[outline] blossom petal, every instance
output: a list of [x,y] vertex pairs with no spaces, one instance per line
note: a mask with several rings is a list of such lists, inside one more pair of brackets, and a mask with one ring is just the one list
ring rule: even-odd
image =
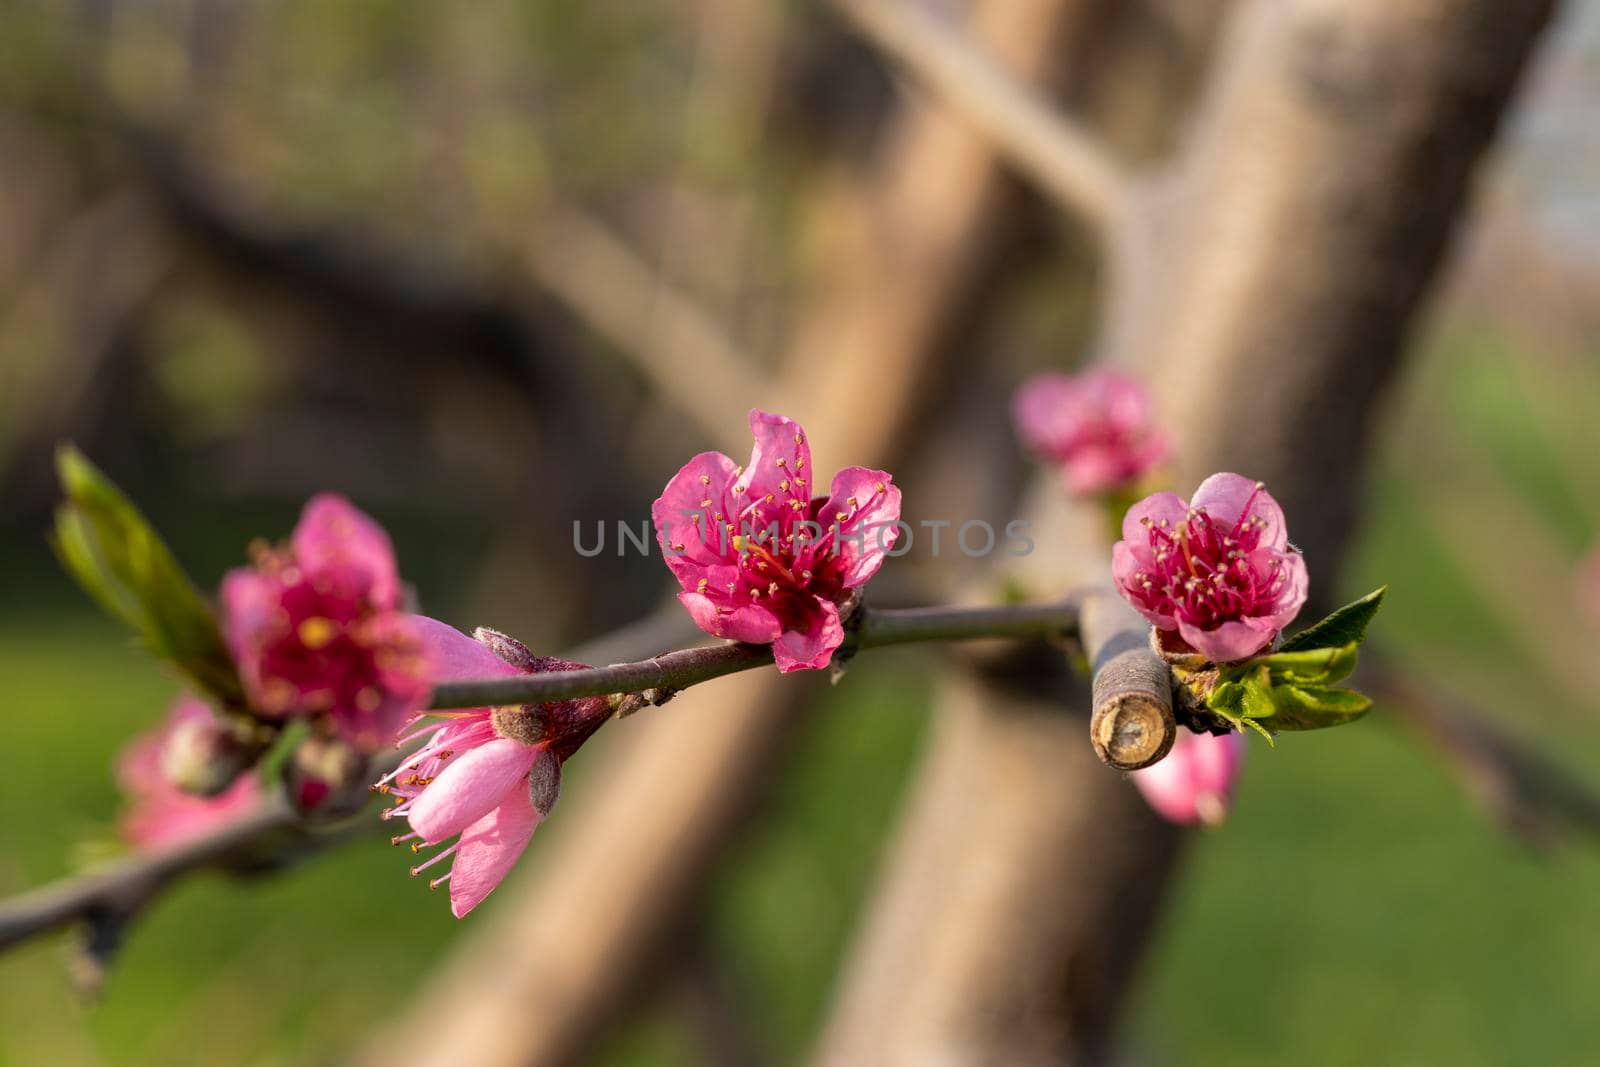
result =
[[814,601],[815,609],[807,612],[803,628],[786,630],[773,643],[774,660],[781,673],[788,673],[805,669],[818,669],[828,666],[833,652],[843,643],[844,633],[837,606],[830,601],[819,598]]
[[1013,418],[1022,439],[1029,448],[1053,459],[1064,459],[1071,450],[1080,425],[1077,379],[1060,372],[1046,372],[1032,376],[1017,390],[1013,402]]
[[1101,367],[1087,371],[1080,378],[1081,386],[1096,408],[1103,413],[1107,422],[1123,433],[1142,434],[1148,431],[1151,415],[1151,406],[1149,393],[1140,381],[1130,375],[1108,368]]
[[1174,616],[1146,607],[1147,598],[1136,577],[1139,572],[1149,568],[1148,549],[1120,540],[1112,547],[1112,566],[1113,580],[1126,600],[1142,615],[1159,628],[1170,629],[1175,625]]
[[437,843],[462,831],[497,807],[526,776],[543,748],[504,738],[497,738],[460,754],[446,764],[436,777],[412,803],[408,816],[411,827],[429,844]]
[[394,610],[400,606],[402,597],[397,565],[391,540],[381,526],[339,494],[323,493],[312,498],[307,504],[291,538],[291,544],[297,564],[308,573],[343,569],[360,576],[365,594],[380,610]]
[[695,456],[674,475],[652,507],[652,518],[665,563],[684,588],[693,588],[707,566],[724,561],[734,553],[715,516],[731,514],[728,492],[735,477],[736,466],[733,460],[720,452],[706,452]]
[[239,670],[248,695],[259,712],[270,713],[261,691],[261,663],[264,647],[288,628],[288,615],[280,603],[281,584],[251,568],[235,568],[225,576],[221,585],[222,625],[224,639]]
[[1146,497],[1130,507],[1122,521],[1122,536],[1125,541],[1138,544],[1148,544],[1149,536],[1143,524],[1146,519],[1158,527],[1164,520],[1170,528],[1175,528],[1187,516],[1188,506],[1182,498],[1168,490]]
[[1192,507],[1205,512],[1225,529],[1238,524],[1248,507],[1249,515],[1263,520],[1265,525],[1260,544],[1282,551],[1287,545],[1286,524],[1282,510],[1274,498],[1256,481],[1235,473],[1223,472],[1211,476],[1201,483],[1191,499]]
[[1130,481],[1130,468],[1133,464],[1126,450],[1117,446],[1089,444],[1077,449],[1064,462],[1062,467],[1063,477],[1070,492],[1079,495],[1103,493],[1117,488]]
[[483,643],[445,623],[423,615],[409,615],[409,619],[419,640],[428,651],[434,679],[439,682],[471,680],[492,677],[520,675],[521,671],[501,658]]
[[1244,738],[1236,732],[1223,735],[1195,734],[1181,729],[1171,752],[1162,760],[1152,766],[1131,773],[1130,777],[1152,808],[1169,821],[1184,824],[1219,821],[1230,801],[1244,756]]
[[[750,462],[737,481],[751,500],[771,495],[780,499],[793,495],[792,482],[795,475],[811,480],[806,471],[810,464],[810,451],[804,431],[797,423],[785,416],[753,409],[749,416],[749,425],[755,440]],[[791,488],[784,488],[785,481],[791,483]]]
[[1211,629],[1201,629],[1179,618],[1177,626],[1180,635],[1189,645],[1215,663],[1222,663],[1245,659],[1255,655],[1272,642],[1272,633],[1264,633],[1245,621],[1235,620],[1226,621]]
[[840,530],[834,540],[834,549],[842,565],[842,584],[846,589],[859,586],[875,574],[898,538],[897,524],[901,513],[901,492],[887,472],[861,467],[850,467],[838,472],[832,480],[830,495],[819,515],[824,525],[837,524]]
[[542,817],[532,803],[527,789],[519,788],[512,791],[499,806],[463,831],[452,866],[449,885],[452,913],[458,920],[468,914],[503,880],[527,846]]
[[781,633],[782,627],[777,617],[765,607],[755,604],[740,605],[726,614],[709,598],[699,593],[685,592],[679,594],[679,601],[687,608],[697,625],[707,633],[732,640],[762,644],[774,641]]

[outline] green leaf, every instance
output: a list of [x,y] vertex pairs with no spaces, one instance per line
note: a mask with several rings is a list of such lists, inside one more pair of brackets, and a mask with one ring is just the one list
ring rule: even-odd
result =
[[1257,714],[1274,715],[1276,710],[1259,679],[1252,678],[1242,681],[1229,681],[1218,684],[1207,694],[1205,700],[1206,706],[1241,731],[1247,728],[1253,729],[1267,740],[1269,745],[1274,744],[1271,732],[1256,721]]
[[1234,681],[1220,683],[1205,696],[1205,706],[1238,726],[1242,726],[1245,717],[1244,700],[1246,686],[1241,682]]
[[1244,690],[1242,703],[1245,717],[1250,720],[1257,720],[1274,716],[1276,709],[1273,698],[1270,678],[1263,672],[1248,678],[1242,683]]
[[1373,702],[1365,695],[1348,689],[1311,686],[1275,686],[1271,692],[1278,709],[1271,721],[1271,726],[1278,730],[1310,730],[1342,725],[1360,718],[1370,710]]
[[1359,644],[1363,638],[1367,627],[1377,612],[1388,587],[1384,586],[1338,609],[1317,623],[1286,640],[1279,654],[1327,647],[1342,646],[1354,643]]
[[211,608],[146,519],[109,479],[70,444],[57,452],[57,467],[65,499],[58,509],[52,543],[65,568],[107,612],[130,627],[153,654],[174,664],[197,688],[225,708],[244,705],[242,685]]
[[1289,682],[1324,685],[1336,682],[1348,676],[1354,669],[1358,656],[1358,644],[1353,641],[1341,646],[1322,647],[1299,651],[1282,651],[1255,658],[1242,665],[1251,669],[1266,667],[1274,684]]

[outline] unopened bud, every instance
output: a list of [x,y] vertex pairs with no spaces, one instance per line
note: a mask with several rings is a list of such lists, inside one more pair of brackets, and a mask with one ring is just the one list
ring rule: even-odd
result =
[[369,759],[366,754],[337,738],[312,737],[300,744],[289,759],[285,772],[285,787],[290,803],[303,814],[314,814],[320,818],[339,818],[358,812],[369,800]]
[[214,796],[226,790],[244,770],[254,764],[262,751],[261,746],[244,739],[229,725],[208,712],[173,722],[160,751],[160,769],[163,776],[181,791],[203,796]]

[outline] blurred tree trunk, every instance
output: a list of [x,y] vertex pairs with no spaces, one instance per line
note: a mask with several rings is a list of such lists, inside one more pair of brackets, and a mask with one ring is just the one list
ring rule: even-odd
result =
[[[753,673],[724,680],[622,726],[602,765],[589,768],[587,790],[570,789],[533,877],[512,882],[400,1022],[379,1033],[360,1062],[520,1067],[578,1060],[656,973],[677,932],[701,905],[703,886],[783,757],[785,739],[814,694],[796,679]],[[818,471],[853,463],[891,465],[914,448],[913,414],[934,388],[954,386],[961,315],[1016,249],[994,238],[1011,231],[1022,202],[986,140],[928,107],[915,107],[899,118],[880,163],[862,185],[826,191],[815,214],[828,229],[820,285],[794,319],[803,325],[789,351],[781,390],[788,412],[809,429]],[[1016,75],[1033,82],[1088,49],[1098,4],[1073,0],[990,0],[975,6],[973,30]]]
[[[1368,428],[1470,188],[1470,178],[1550,11],[1550,3],[1503,5],[1484,0],[1274,0],[1240,11],[1185,153],[1131,225],[1104,329],[1106,354],[1149,367],[1178,446],[1177,485],[1186,490],[1215,469],[1236,469],[1268,480],[1313,568],[1316,607],[1334,588],[1358,497]],[[945,692],[945,714],[817,1059],[827,1065],[1102,1062],[1129,977],[1156,925],[1180,835],[1147,814],[1122,778],[1089,757],[1082,715],[1044,708],[1046,671],[1019,697],[1021,667],[1011,666],[1005,678],[957,680]],[[1078,538],[1076,546],[1103,562],[1105,549]],[[1045,528],[1038,543],[1067,548]]]

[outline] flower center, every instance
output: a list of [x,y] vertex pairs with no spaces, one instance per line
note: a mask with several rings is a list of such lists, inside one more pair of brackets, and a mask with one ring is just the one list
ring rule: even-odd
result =
[[1135,592],[1147,608],[1203,629],[1256,614],[1276,603],[1289,579],[1276,555],[1260,545],[1267,523],[1247,509],[1254,500],[1253,493],[1240,519],[1226,533],[1205,511],[1191,510],[1174,529],[1167,521],[1144,520],[1155,566],[1135,573]]

